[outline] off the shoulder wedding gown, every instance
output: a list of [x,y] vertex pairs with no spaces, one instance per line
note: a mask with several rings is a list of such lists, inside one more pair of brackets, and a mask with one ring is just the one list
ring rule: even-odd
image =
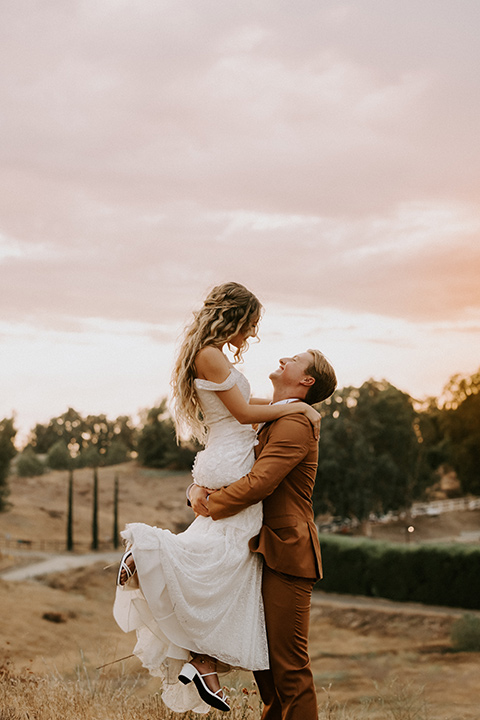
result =
[[[268,652],[261,592],[262,559],[248,549],[248,540],[259,533],[262,522],[262,504],[258,503],[229,518],[215,521],[209,518],[198,516],[184,533],[174,534],[167,530],[140,523],[129,524],[121,534],[131,548],[137,570],[140,589],[131,589],[127,586],[118,587],[113,611],[116,621],[124,632],[136,630],[137,640],[134,652],[151,674],[163,678],[163,699],[166,705],[176,712],[194,711],[204,713],[210,709],[199,697],[192,683],[186,686],[178,682],[178,673],[192,652],[207,654],[230,666],[256,670],[268,669]],[[216,393],[237,385],[248,402],[250,392],[248,381],[235,367],[221,385],[197,378],[195,384],[208,430],[205,449],[197,454],[192,471],[195,483],[210,488],[219,488],[235,481],[250,471],[254,461],[255,431],[248,425],[242,425],[230,414]]]

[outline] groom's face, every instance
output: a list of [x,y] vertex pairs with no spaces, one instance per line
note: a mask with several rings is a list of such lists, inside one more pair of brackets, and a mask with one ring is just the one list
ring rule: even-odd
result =
[[286,357],[280,358],[278,369],[272,372],[269,376],[272,382],[284,386],[301,386],[303,380],[308,377],[307,370],[313,363],[315,358],[309,351],[297,354],[292,357]]

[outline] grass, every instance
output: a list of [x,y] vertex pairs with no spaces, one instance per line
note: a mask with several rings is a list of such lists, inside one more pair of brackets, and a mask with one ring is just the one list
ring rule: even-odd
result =
[[[7,661],[0,668],[0,720],[79,720],[146,720],[174,720],[182,718],[186,720],[198,720],[199,716],[193,713],[175,714],[164,706],[158,693],[143,697],[137,692],[145,682],[145,675],[118,677],[89,672],[85,666],[79,666],[76,678],[68,679],[59,674],[39,675],[25,669],[20,672],[14,670]],[[229,694],[233,705],[232,720],[252,720],[260,715],[260,700],[255,690],[244,688],[229,688]],[[220,720],[224,713],[212,711],[205,717],[209,720]]]
[[[36,674],[27,669],[15,671],[6,660],[0,667],[0,720],[79,720],[137,720],[198,720],[199,716],[193,713],[175,714],[164,706],[158,693],[142,697],[141,687],[145,682],[145,676],[110,676],[100,673],[91,674],[83,664],[78,667],[76,678],[66,678],[54,673],[45,676]],[[356,707],[352,708],[332,700],[330,686],[323,688],[323,696],[319,695],[319,720],[366,720],[373,717],[385,720],[435,720],[430,713],[422,691],[396,681],[384,690],[379,689],[375,696],[363,699]],[[228,688],[232,707],[229,720],[257,720],[261,714],[261,702],[253,685],[249,688],[237,683],[237,687]],[[213,710],[204,716],[206,720],[225,720],[226,716],[222,713]]]
[[451,631],[451,640],[454,651],[480,652],[480,617],[467,612],[453,624]]

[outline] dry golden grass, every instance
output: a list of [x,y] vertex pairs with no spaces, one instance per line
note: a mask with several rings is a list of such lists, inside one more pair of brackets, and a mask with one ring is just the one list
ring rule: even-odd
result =
[[[80,668],[76,679],[67,679],[58,674],[54,675],[38,675],[26,670],[20,672],[16,671],[7,663],[0,667],[0,720],[79,720],[164,720],[173,720],[180,717],[192,720],[198,716],[192,713],[187,713],[181,716],[168,710],[163,704],[157,692],[144,697],[136,692],[145,682],[145,676],[110,677],[104,674],[96,674],[93,678],[86,668]],[[258,717],[260,704],[256,691],[252,688],[233,688],[229,690],[232,703],[232,713],[228,716],[235,720]],[[211,720],[218,720],[223,714],[212,710],[207,717]]]
[[[160,696],[156,693],[144,698],[135,695],[135,686],[128,681],[97,676],[94,680],[84,671],[74,680],[67,680],[58,675],[40,676],[27,671],[16,672],[6,663],[0,668],[0,720],[60,720],[141,720],[180,720],[192,720],[197,716],[193,713],[187,713],[181,716],[168,710],[161,701]],[[364,720],[377,714],[377,710],[384,714],[379,717],[397,720],[429,720],[433,718],[421,693],[401,685],[396,684],[385,693],[381,693],[353,711],[332,700],[328,690],[323,693],[322,704],[319,708],[319,720]],[[229,688],[231,711],[228,716],[213,710],[205,717],[209,720],[219,720],[226,717],[236,720],[251,720],[260,717],[262,706],[255,689],[251,687]]]

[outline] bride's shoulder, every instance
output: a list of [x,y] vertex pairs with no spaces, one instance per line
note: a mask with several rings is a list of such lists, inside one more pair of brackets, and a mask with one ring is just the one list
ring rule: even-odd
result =
[[195,358],[195,365],[197,378],[216,381],[223,380],[231,373],[231,366],[226,357],[219,348],[209,345],[199,350]]

